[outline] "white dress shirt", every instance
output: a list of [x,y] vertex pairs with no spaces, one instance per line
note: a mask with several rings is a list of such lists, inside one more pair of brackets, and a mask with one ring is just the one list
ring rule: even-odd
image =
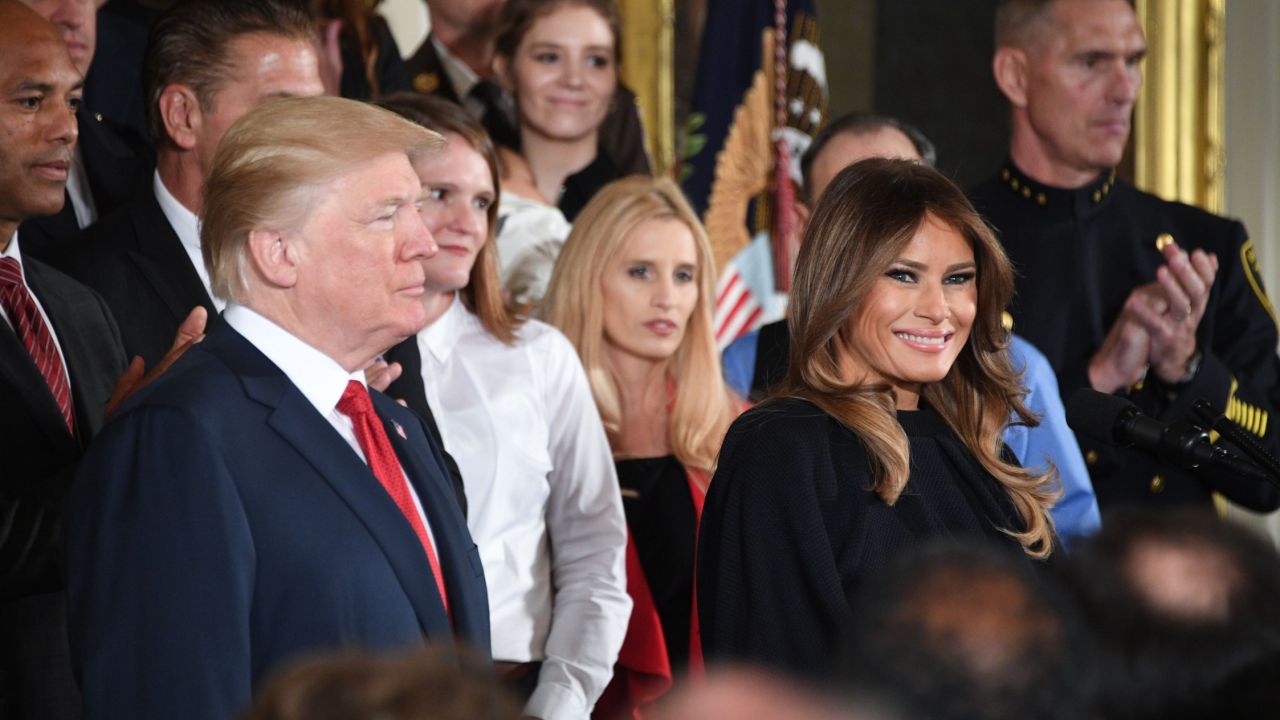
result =
[[498,213],[499,229],[496,238],[503,287],[516,305],[537,305],[545,295],[555,263],[572,227],[557,207],[504,190],[500,193]]
[[[245,306],[231,303],[222,316],[225,322],[238,332],[282,371],[308,401],[332,426],[367,466],[367,459],[355,436],[353,422],[349,417],[337,410],[337,405],[351,380],[365,384],[364,372],[349,373],[334,360],[290,333],[264,316]],[[430,525],[413,484],[409,481],[408,487],[418,513],[434,546],[435,541]]]
[[92,195],[84,162],[81,146],[76,144],[66,187],[67,193],[71,201],[73,211],[79,228],[83,229],[96,222],[98,215],[95,202]]
[[478,119],[483,115],[485,108],[480,100],[470,95],[472,88],[482,79],[471,67],[451,53],[449,49],[433,35],[429,35],[429,39],[441,63],[442,68],[448,82],[462,102],[463,106]]
[[200,237],[200,222],[198,217],[171,194],[156,171],[153,177],[153,190],[162,212],[175,232],[201,281],[216,310],[222,312],[228,304],[225,300],[214,295],[211,288],[211,280],[203,258]]
[[445,446],[461,468],[468,504],[468,526],[480,550],[488,586],[493,658],[500,661],[543,661],[537,688],[525,708],[526,714],[546,719],[585,718],[609,681],[629,622],[631,603],[625,588],[626,525],[611,451],[579,358],[569,341],[556,328],[531,320],[518,329],[516,342],[509,346],[492,337],[456,297],[446,313],[417,335],[428,402],[435,412]]
[[[0,258],[13,258],[17,260],[21,269],[22,283],[30,295],[37,309],[49,330],[63,367],[68,376],[68,388],[71,389],[69,374],[69,369],[54,326],[35,293],[31,289],[26,277],[26,268],[19,249],[18,235],[16,230],[6,249],[0,253]],[[0,303],[0,318],[5,322],[17,333],[12,321]],[[74,395],[72,401],[74,407]]]

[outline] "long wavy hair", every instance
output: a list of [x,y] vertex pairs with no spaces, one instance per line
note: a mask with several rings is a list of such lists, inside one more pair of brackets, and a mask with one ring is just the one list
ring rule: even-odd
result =
[[1012,416],[1033,427],[1038,421],[1022,402],[1025,389],[1007,354],[1009,338],[1001,319],[1013,293],[1013,268],[994,235],[957,186],[934,169],[909,160],[867,159],[840,172],[823,195],[807,227],[798,260],[788,316],[791,341],[788,374],[778,393],[810,400],[856,433],[868,451],[874,478],[874,493],[893,506],[909,480],[910,466],[908,438],[896,418],[894,392],[886,385],[863,385],[841,376],[842,347],[859,341],[847,336],[848,320],[858,312],[867,293],[901,253],[928,216],[958,231],[972,246],[977,267],[977,310],[970,336],[944,379],[924,385],[922,396],[940,415],[988,472],[1000,483],[1024,522],[1023,530],[1006,529],[1031,557],[1044,558],[1052,551],[1054,532],[1048,510],[1056,496],[1056,469],[1040,475],[1006,460],[1002,453],[1004,428]]
[[682,341],[669,362],[668,373],[675,387],[668,439],[675,455],[685,466],[712,473],[724,434],[738,411],[739,401],[724,381],[712,328],[715,268],[709,241],[701,224],[676,184],[668,179],[634,175],[604,186],[580,213],[559,257],[541,308],[546,320],[564,332],[581,356],[605,428],[612,439],[620,433],[622,415],[618,379],[608,360],[604,330],[602,277],[607,266],[632,230],[647,220],[671,218],[680,221],[690,229],[696,249],[698,298]]
[[464,305],[477,316],[485,330],[505,344],[514,343],[516,330],[523,322],[504,301],[497,259],[496,231],[500,188],[498,154],[484,127],[460,106],[437,97],[408,92],[398,92],[380,99],[375,104],[439,134],[457,136],[483,157],[489,169],[494,190],[494,200],[487,209],[487,234],[473,264],[467,286],[459,291]]

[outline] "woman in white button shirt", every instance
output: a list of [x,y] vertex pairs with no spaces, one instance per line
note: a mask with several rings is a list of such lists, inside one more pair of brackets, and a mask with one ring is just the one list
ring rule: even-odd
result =
[[[741,404],[723,379],[712,329],[715,270],[707,235],[677,186],[668,179],[634,176],[606,185],[582,211],[556,265],[543,306],[547,320],[565,332],[582,358],[613,449],[636,557],[627,559],[630,590],[636,604],[620,667],[653,674],[652,658],[629,655],[640,636],[658,629],[665,645],[668,677],[701,667],[692,602],[697,518],[724,434]],[[613,702],[622,672],[602,702]],[[617,699],[623,709],[647,698]],[[656,615],[660,629],[642,625]]]
[[503,306],[492,234],[498,183],[496,155],[487,134],[462,108],[432,97],[398,95],[380,104],[446,137],[446,146],[414,166],[423,185],[422,216],[440,251],[425,262],[428,327],[387,353],[387,360],[400,363],[404,373],[387,390],[391,396],[434,409],[444,444],[461,468],[468,505],[468,526],[480,549],[488,586],[492,631],[492,653],[499,672],[526,699],[525,715],[541,718],[585,718],[609,680],[631,611],[624,575],[625,524],[612,456],[580,362],[566,338],[544,322],[518,320]]

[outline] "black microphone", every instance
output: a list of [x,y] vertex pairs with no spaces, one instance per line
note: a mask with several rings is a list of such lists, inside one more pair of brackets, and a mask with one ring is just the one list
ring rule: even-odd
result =
[[1205,469],[1229,473],[1235,476],[1258,480],[1270,480],[1269,476],[1251,462],[1211,443],[1208,434],[1202,429],[1186,421],[1176,421],[1167,425],[1142,414],[1138,407],[1125,399],[1083,387],[1073,394],[1066,406],[1067,423],[1079,433],[1098,441],[1123,447],[1132,446],[1150,453],[1160,460],[1189,470]]

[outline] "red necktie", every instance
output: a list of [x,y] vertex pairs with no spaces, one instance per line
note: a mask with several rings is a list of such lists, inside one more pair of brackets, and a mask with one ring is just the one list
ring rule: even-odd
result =
[[0,303],[8,317],[17,335],[45,380],[59,408],[70,431],[74,434],[74,414],[68,377],[54,341],[52,333],[23,282],[20,264],[16,258],[0,258]]
[[443,604],[448,614],[448,599],[441,569],[435,550],[410,493],[409,486],[380,419],[375,413],[371,399],[364,385],[357,381],[351,380],[337,405],[337,410],[352,420],[355,436],[366,457],[369,467],[396,504],[415,532],[423,546]]

